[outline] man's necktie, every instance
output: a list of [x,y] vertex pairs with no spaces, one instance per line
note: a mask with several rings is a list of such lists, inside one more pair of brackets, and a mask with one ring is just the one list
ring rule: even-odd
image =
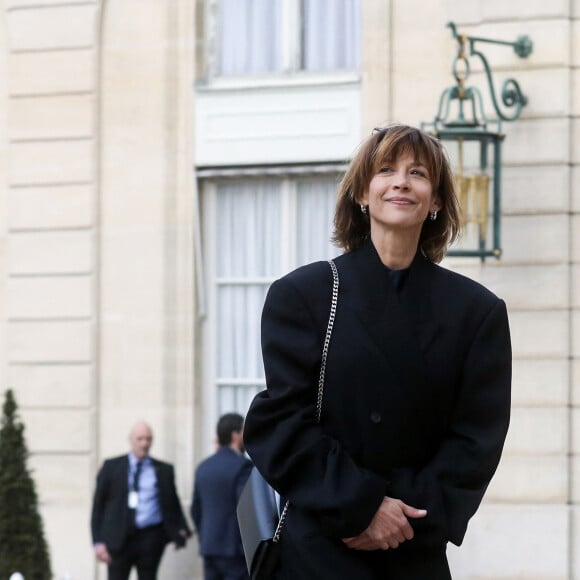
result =
[[[137,517],[136,508],[138,503],[137,496],[139,488],[139,481],[142,469],[143,461],[137,461],[134,471],[133,476],[131,483],[130,495],[136,496],[131,500],[129,505],[131,514],[130,523],[130,529],[135,531],[136,527],[136,515]],[[131,503],[132,500],[135,503]]]
[[143,461],[139,461],[136,463],[136,467],[133,479],[132,486],[132,491],[138,491],[139,489],[139,481],[142,469]]

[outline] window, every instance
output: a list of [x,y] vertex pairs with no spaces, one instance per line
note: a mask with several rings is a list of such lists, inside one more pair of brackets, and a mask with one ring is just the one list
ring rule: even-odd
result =
[[206,269],[208,308],[204,334],[205,400],[207,417],[212,427],[220,414],[235,410],[245,414],[253,396],[265,387],[260,345],[260,316],[267,290],[271,282],[299,265],[320,259],[327,259],[341,252],[330,243],[338,177],[296,178],[255,178],[244,180],[226,180],[206,184],[204,188],[204,245],[206,249]]
[[209,60],[215,63],[211,72],[212,76],[255,75],[288,72],[302,70],[312,72],[347,70],[357,70],[360,63],[360,0],[212,0],[217,27],[211,51],[219,53]]
[[359,68],[360,38],[360,9],[358,0],[303,0],[302,5],[303,27],[302,50],[302,69],[309,71],[347,70]]
[[281,19],[281,0],[220,0],[219,7],[220,69],[221,75],[233,75],[253,73],[268,73],[282,70],[282,63],[279,43]]

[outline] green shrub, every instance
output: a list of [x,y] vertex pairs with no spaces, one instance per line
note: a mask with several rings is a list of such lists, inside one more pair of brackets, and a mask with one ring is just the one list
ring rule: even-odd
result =
[[34,482],[27,467],[28,454],[24,438],[24,424],[17,418],[17,405],[11,390],[7,389],[0,426],[0,579],[5,580],[14,571],[20,571],[26,580],[49,580],[52,576],[49,556],[41,517],[38,511],[38,501]]

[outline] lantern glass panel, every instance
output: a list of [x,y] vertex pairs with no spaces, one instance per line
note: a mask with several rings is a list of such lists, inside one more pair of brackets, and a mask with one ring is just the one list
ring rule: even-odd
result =
[[441,135],[441,139],[448,152],[456,183],[456,190],[460,205],[463,229],[461,237],[450,250],[482,250],[490,248],[490,242],[493,238],[494,153],[489,139],[473,134],[455,135],[451,137]]

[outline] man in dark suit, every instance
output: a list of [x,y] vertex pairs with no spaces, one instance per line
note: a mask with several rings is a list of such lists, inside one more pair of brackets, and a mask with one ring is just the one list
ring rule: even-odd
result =
[[236,513],[237,503],[252,466],[251,462],[244,456],[243,437],[243,416],[232,413],[221,416],[217,425],[218,451],[202,462],[196,470],[191,515],[199,535],[200,553],[204,559],[204,580],[244,580],[248,578]]
[[177,549],[183,547],[191,533],[185,520],[175,487],[173,466],[150,457],[149,452],[153,437],[151,428],[141,421],[133,426],[129,437],[131,448],[130,454],[106,460],[97,477],[91,519],[92,537],[97,560],[108,564],[108,580],[127,580],[133,565],[137,570],[139,580],[155,580],[159,564],[166,544],[171,541]]

